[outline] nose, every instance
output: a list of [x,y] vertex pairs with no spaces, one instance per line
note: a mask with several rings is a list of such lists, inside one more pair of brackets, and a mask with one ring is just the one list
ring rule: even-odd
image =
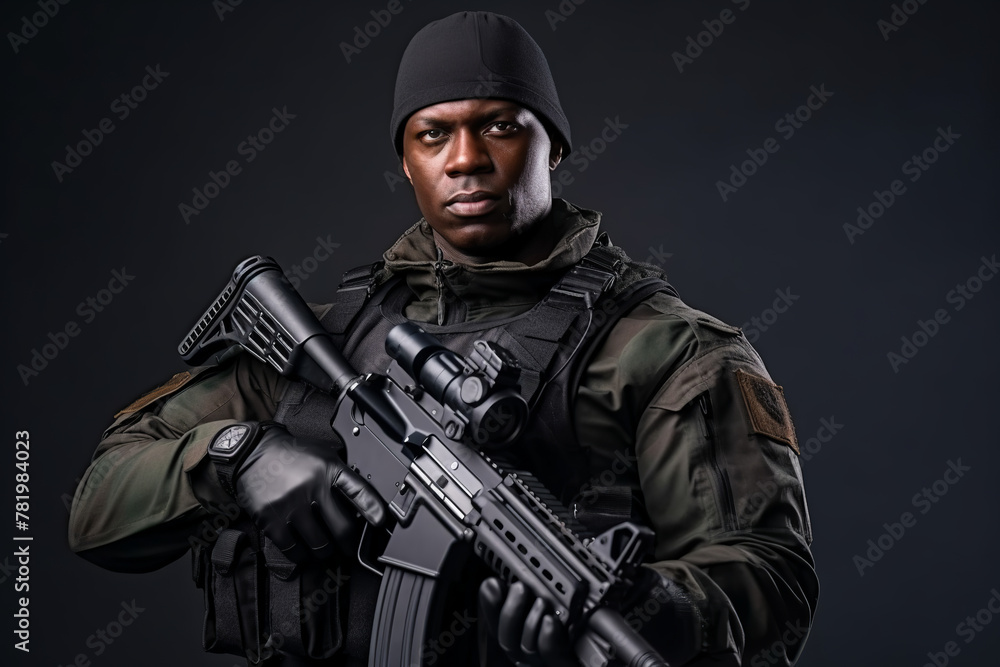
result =
[[445,166],[446,173],[450,176],[457,176],[491,171],[493,167],[492,160],[488,151],[485,139],[477,133],[467,128],[463,128],[456,132],[449,148],[448,162]]

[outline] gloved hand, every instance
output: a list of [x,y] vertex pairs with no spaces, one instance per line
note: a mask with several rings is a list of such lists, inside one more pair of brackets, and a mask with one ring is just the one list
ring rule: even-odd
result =
[[357,513],[376,527],[386,520],[387,508],[375,490],[341,460],[331,442],[293,436],[283,426],[276,424],[268,429],[234,474],[236,500],[268,538],[293,562],[302,562],[311,558],[325,559],[339,553],[350,555],[360,538],[361,526]]
[[574,653],[565,627],[554,615],[551,608],[540,598],[536,597],[521,581],[506,588],[498,578],[490,577],[481,584],[478,597],[480,618],[486,622],[488,632],[493,636],[510,661],[514,664],[551,667],[577,667],[578,662]]
[[[563,624],[556,619],[543,601],[535,596],[520,581],[507,588],[496,578],[488,578],[480,585],[479,604],[480,617],[512,663],[536,666],[576,667],[578,662]],[[694,658],[700,650],[703,629],[701,613],[683,588],[651,567],[642,566],[637,573],[634,587],[625,600],[620,611],[628,625],[638,630],[669,664],[683,664]]]

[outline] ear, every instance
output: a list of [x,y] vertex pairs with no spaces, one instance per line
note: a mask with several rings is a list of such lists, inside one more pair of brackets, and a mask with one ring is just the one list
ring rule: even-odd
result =
[[409,172],[408,166],[406,160],[405,153],[401,158],[402,162],[403,170],[407,178],[412,185],[412,178]]
[[554,170],[559,164],[563,156],[563,148],[561,142],[553,141],[551,145],[549,164],[550,170]]

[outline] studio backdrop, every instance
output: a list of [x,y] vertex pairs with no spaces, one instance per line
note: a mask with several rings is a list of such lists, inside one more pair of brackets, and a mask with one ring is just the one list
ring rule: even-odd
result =
[[[997,40],[995,4],[968,0],[627,2],[560,0],[466,3],[399,0],[340,3],[207,0],[195,3],[21,0],[5,3],[0,24],[6,36],[4,215],[0,224],[3,336],[0,502],[8,517],[0,532],[0,591],[4,664],[33,666],[236,665],[238,658],[201,652],[202,594],[192,584],[188,557],[147,575],[106,572],[71,553],[66,540],[72,494],[113,414],[184,367],[175,348],[243,258],[257,254],[274,256],[309,302],[328,302],[346,269],[374,260],[420,216],[388,135],[394,78],[403,48],[420,26],[462,9],[489,9],[516,18],[547,55],[572,130],[573,147],[551,178],[554,195],[603,213],[602,229],[634,258],[660,265],[686,302],[742,328],[787,396],[798,433],[822,593],[800,666],[993,666],[1000,652],[998,377],[1000,373],[1000,230],[998,224]],[[765,666],[806,638],[790,626],[779,643],[744,663]]]

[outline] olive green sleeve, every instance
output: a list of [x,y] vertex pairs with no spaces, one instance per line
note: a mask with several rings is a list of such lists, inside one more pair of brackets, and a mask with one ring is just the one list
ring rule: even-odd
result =
[[755,657],[769,664],[791,664],[804,644],[818,600],[818,582],[809,548],[811,534],[800,467],[792,447],[753,430],[736,374],[737,370],[768,381],[765,370],[742,337],[697,355],[670,378],[643,413],[637,433],[637,467],[646,508],[657,536],[655,569],[687,589],[705,620],[702,660],[712,664],[750,665]]
[[188,538],[209,515],[207,506],[232,502],[217,484],[214,468],[206,455],[209,442],[220,429],[236,421],[268,419],[273,415],[288,381],[246,354],[240,354],[223,366],[194,371],[192,379],[178,391],[158,399],[139,410],[121,415],[105,433],[76,491],[69,516],[69,546],[85,558],[105,568],[118,571],[143,572],[159,568],[181,556],[189,547]]
[[[656,535],[655,558],[648,565],[680,586],[688,594],[698,613],[701,630],[682,643],[693,647],[680,662],[687,665],[791,665],[803,646],[818,600],[818,584],[809,547],[811,532],[799,463],[791,445],[773,438],[795,441],[773,424],[756,433],[736,371],[758,377],[766,394],[781,403],[772,407],[778,418],[788,413],[760,360],[739,330],[673,300],[657,297],[621,320],[590,366],[578,398],[576,418],[581,439],[592,451],[595,479],[613,470],[616,483],[632,486]],[[656,632],[664,626],[640,612],[637,625]],[[614,463],[614,448],[632,451],[618,454],[618,461],[634,461],[631,467]]]

